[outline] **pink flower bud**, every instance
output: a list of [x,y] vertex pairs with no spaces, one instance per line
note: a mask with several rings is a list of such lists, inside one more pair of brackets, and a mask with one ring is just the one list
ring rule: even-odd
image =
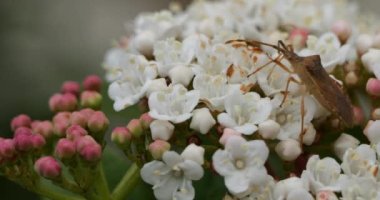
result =
[[359,125],[363,123],[365,118],[364,115],[364,114],[363,110],[359,107],[358,106],[354,106],[353,108],[354,118],[354,123],[355,125]]
[[149,147],[149,151],[154,159],[158,160],[161,159],[163,154],[170,149],[171,145],[167,142],[163,140],[156,140],[150,144]]
[[53,179],[58,178],[61,174],[61,167],[59,163],[51,156],[44,156],[46,157],[42,157],[35,162],[34,167],[36,172],[40,175],[48,179]]
[[76,111],[72,113],[70,117],[70,124],[73,125],[78,125],[84,127],[88,126],[87,125],[87,116],[83,114],[83,113],[79,111]]
[[99,109],[101,106],[102,101],[102,97],[98,92],[94,91],[85,91],[81,93],[80,103],[82,107],[83,107],[95,109]]
[[128,123],[127,127],[128,129],[132,134],[135,138],[139,138],[143,133],[143,129],[141,121],[138,119],[133,119]]
[[74,81],[67,81],[63,83],[61,88],[61,92],[64,93],[70,93],[76,96],[78,96],[80,91],[80,84]]
[[86,108],[79,111],[79,112],[85,116],[85,118],[89,119],[95,112],[95,111],[89,108]]
[[30,117],[24,114],[20,114],[22,115],[19,115],[13,118],[11,122],[11,128],[14,132],[17,128],[22,127],[30,127],[30,125],[32,121]]
[[84,89],[87,90],[99,91],[98,92],[102,89],[101,88],[102,81],[100,77],[96,75],[90,75],[88,76],[87,76],[83,82]]
[[55,112],[64,111],[72,111],[76,109],[78,103],[77,100],[76,96],[70,93],[66,93],[64,94],[55,94],[50,98],[49,102],[49,106],[51,110],[51,111]]
[[310,32],[306,29],[302,28],[296,28],[292,30],[289,36],[289,40],[290,40],[292,44],[298,47],[302,47],[305,46],[309,33]]
[[149,128],[151,123],[154,119],[148,114],[150,113],[145,113],[141,115],[139,119],[141,122],[144,129],[148,129]]
[[21,127],[17,129],[14,135],[14,140],[16,149],[20,151],[28,151],[32,149],[33,147],[32,135],[33,135],[31,130],[29,128]]
[[341,42],[341,43],[345,43],[351,35],[352,31],[352,27],[351,26],[348,22],[343,20],[339,20],[339,21],[334,22],[331,29],[334,34],[338,36],[338,37]]
[[368,79],[366,86],[366,90],[368,94],[378,97],[380,97],[380,80],[373,78],[369,78],[371,79]]
[[33,132],[41,135],[45,138],[50,138],[53,134],[53,126],[52,122],[48,121],[33,121],[31,125],[32,129]]
[[1,137],[0,142],[0,158],[12,158],[16,153],[15,143],[13,139],[2,139]]
[[112,132],[111,136],[111,140],[115,143],[119,145],[129,144],[132,138],[132,135],[126,127],[116,127]]
[[57,142],[55,150],[55,155],[60,159],[68,159],[73,157],[76,152],[76,147],[74,142],[68,139],[64,138],[62,138]]
[[82,148],[80,152],[79,152],[81,156],[85,161],[90,162],[95,162],[100,160],[102,154],[102,150],[100,145],[96,143],[95,144],[87,145]]
[[232,136],[241,136],[241,133],[238,132],[233,129],[227,128],[226,127],[223,131],[223,135],[222,136],[219,140],[219,143],[223,145],[225,145],[228,139]]
[[103,112],[99,111],[97,111],[93,113],[93,114],[89,119],[87,125],[91,133],[98,133],[103,132],[107,129],[109,125],[109,121],[108,119]]
[[316,200],[338,200],[338,198],[334,192],[329,190],[321,190],[317,192],[316,196]]
[[80,126],[78,125],[73,125],[68,128],[67,127],[66,134],[66,138],[70,140],[75,140],[76,138],[84,136],[88,134],[86,130]]
[[70,121],[71,113],[67,112],[59,112],[61,113],[57,113],[53,118],[53,124],[54,134],[58,135],[59,136],[64,136],[66,132],[66,130],[69,126],[70,125]]
[[31,139],[33,146],[34,149],[41,149],[46,143],[46,142],[43,136],[39,134],[33,134],[31,137]]
[[86,136],[75,138],[74,142],[75,142],[76,147],[76,151],[79,152],[86,146],[90,145],[97,144],[97,143],[94,138],[89,135],[86,135]]

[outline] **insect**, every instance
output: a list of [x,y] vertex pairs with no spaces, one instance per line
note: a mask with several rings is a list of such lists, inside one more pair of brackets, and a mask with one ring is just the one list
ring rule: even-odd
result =
[[[255,48],[260,48],[260,45],[268,46],[273,48],[280,52],[282,56],[288,60],[293,67],[293,71],[289,69],[280,62],[278,58],[273,59],[268,56],[270,59],[282,68],[291,73],[295,73],[300,77],[301,82],[291,78],[287,81],[286,89],[283,102],[286,97],[290,81],[305,85],[306,89],[317,99],[319,103],[340,119],[346,127],[352,127],[354,119],[353,118],[353,109],[350,100],[341,88],[329,75],[324,69],[321,63],[321,59],[319,55],[315,55],[303,57],[299,56],[292,50],[291,46],[287,46],[281,41],[279,41],[277,46],[257,41],[237,40],[231,40],[226,43],[230,43],[235,41],[244,43]],[[304,116],[303,100],[301,103],[301,115]],[[260,67],[259,69],[252,73],[254,73],[261,69]]]

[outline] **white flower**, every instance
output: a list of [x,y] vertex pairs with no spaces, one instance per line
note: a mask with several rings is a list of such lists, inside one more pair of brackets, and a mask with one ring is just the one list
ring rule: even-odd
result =
[[193,71],[188,67],[181,64],[178,64],[170,70],[168,74],[173,85],[174,84],[181,84],[187,87],[191,81],[194,75]]
[[166,151],[163,156],[162,161],[157,161],[155,160],[145,164],[141,170],[140,174],[143,180],[147,183],[153,185],[154,194],[157,200],[171,200],[173,199],[188,200],[194,199],[195,193],[194,189],[192,185],[192,180],[198,180],[202,178],[204,173],[203,168],[196,162],[192,160],[185,159],[173,151]]
[[122,63],[124,57],[127,56],[127,53],[125,49],[116,47],[118,48],[113,48],[107,51],[104,61],[103,66],[107,73],[106,76],[107,81],[111,82],[117,80],[121,75],[121,68],[123,64]]
[[152,135],[152,139],[155,140],[159,139],[164,140],[166,141],[170,139],[173,133],[175,127],[169,122],[165,120],[154,120],[150,125],[150,130]]
[[268,157],[269,150],[263,141],[257,140],[247,142],[246,140],[238,136],[233,136],[228,139],[224,150],[217,150],[214,154],[212,159],[214,168],[220,175],[224,176],[225,184],[230,192],[235,195],[244,195],[248,191],[251,186],[264,184],[268,177],[264,164]]
[[278,154],[280,158],[286,161],[292,161],[296,159],[302,152],[302,150],[298,141],[291,139],[288,139],[281,141],[276,145],[275,150],[277,154]]
[[157,78],[159,79],[155,79],[151,81],[150,82],[147,89],[146,94],[147,98],[148,97],[154,92],[156,92],[164,90],[168,88],[165,78]]
[[120,111],[124,109],[129,106],[136,104],[145,94],[150,83],[157,75],[156,66],[146,60],[144,56],[138,55],[126,54],[120,61],[120,66],[121,74],[118,79],[111,83],[108,90],[109,95],[111,99],[115,101],[114,108],[116,111]]
[[373,179],[368,177],[354,177],[356,176],[348,178],[343,182],[342,183],[342,199],[347,200],[376,200],[380,199],[379,185],[380,184]]
[[314,155],[310,157],[307,163],[306,170],[303,171],[301,178],[306,182],[307,182],[310,187],[310,189],[313,194],[317,194],[320,190],[340,191],[339,182],[340,175],[341,169],[339,164],[333,158],[327,157],[320,159],[318,155]]
[[313,199],[311,195],[307,193],[308,189],[308,185],[303,182],[300,178],[296,177],[292,177],[280,181],[276,184],[274,192],[275,199],[288,199],[290,198],[295,200],[302,199],[308,200],[309,199]]
[[179,84],[175,85],[171,85],[165,90],[154,92],[149,96],[148,104],[150,110],[149,115],[155,119],[166,120],[170,121],[174,123],[180,123],[185,121],[192,116],[192,111],[198,103],[199,99],[199,91],[195,90],[189,91],[183,86]]
[[343,161],[341,165],[341,167],[343,171],[346,175],[353,176],[368,177],[372,177],[375,175],[374,172],[377,171],[378,166],[376,164],[377,160],[376,155],[376,153],[369,145],[363,144],[354,149],[348,149],[345,153],[343,157]]
[[316,195],[316,200],[338,200],[338,198],[334,192],[327,190],[323,190],[319,191]]
[[224,101],[228,94],[233,93],[233,91],[239,90],[240,89],[238,85],[235,85],[227,84],[227,80],[225,76],[223,75],[215,75],[215,76],[204,74],[197,74],[193,80],[193,86],[195,90],[199,90],[201,100],[205,101],[210,109],[221,111],[224,110]]
[[367,137],[371,143],[372,144],[376,144],[380,143],[380,120],[374,120],[376,121],[370,120],[367,124],[363,132]]
[[226,97],[224,105],[225,105],[226,113],[222,113],[218,115],[218,122],[224,126],[230,128],[247,135],[254,133],[257,129],[256,125],[268,119],[269,116],[272,110],[272,106],[269,98],[261,98],[258,94],[254,92],[250,92],[245,94],[241,94],[240,92],[236,92]]
[[363,63],[367,70],[374,73],[377,79],[380,79],[380,49],[369,49],[369,51],[362,56],[361,59]]
[[360,143],[361,142],[352,136],[344,133],[342,133],[338,139],[334,142],[334,151],[337,156],[342,160],[343,160],[343,156],[346,151],[347,150],[351,148],[353,149],[357,147]]
[[374,40],[374,39],[371,35],[367,34],[361,34],[357,37],[356,42],[356,47],[359,54],[359,55],[363,55],[364,54],[372,47]]
[[243,200],[277,200],[274,196],[275,182],[271,176],[268,176],[268,177],[265,183],[259,185],[255,185],[251,186],[249,195],[243,198],[240,199]]
[[207,51],[209,50],[210,46],[210,42],[208,37],[204,35],[200,34],[194,34],[187,37],[182,41],[181,58],[185,63],[190,63],[195,59],[196,59],[198,63],[202,63],[205,61],[207,54],[208,56]]
[[158,73],[160,77],[165,77],[169,75],[169,71],[174,67],[179,64],[184,64],[184,63],[181,58],[181,50],[182,46],[181,42],[178,41],[173,38],[168,38],[168,39],[161,41],[156,42],[154,45],[154,54],[158,67]]
[[181,155],[183,158],[188,160],[192,160],[196,162],[200,165],[203,165],[204,163],[204,156],[205,150],[203,147],[199,146],[196,145],[192,143],[185,148],[181,154]]
[[203,134],[206,134],[216,123],[215,119],[214,119],[209,110],[210,109],[205,108],[201,108],[193,111],[193,116],[190,124],[190,128],[195,130]]
[[325,33],[318,38],[314,36],[309,36],[307,40],[307,49],[302,50],[298,53],[301,56],[320,55],[322,65],[328,72],[332,72],[336,66],[343,63],[347,59],[349,51],[351,46],[348,44],[341,46],[340,42],[338,38],[334,33],[329,32]]

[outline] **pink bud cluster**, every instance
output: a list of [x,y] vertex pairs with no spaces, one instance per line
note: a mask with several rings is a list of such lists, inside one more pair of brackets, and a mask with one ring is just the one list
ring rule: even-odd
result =
[[76,110],[80,106],[86,108],[99,109],[101,105],[102,100],[102,96],[100,94],[101,87],[102,81],[98,76],[94,75],[90,75],[84,79],[83,84],[83,89],[82,93],[80,84],[74,81],[68,81],[64,82],[61,88],[60,93],[57,93],[52,96],[49,101],[49,106],[51,111],[56,112],[68,111],[72,111]]
[[44,156],[37,160],[34,165],[34,168],[37,173],[43,177],[47,178],[48,179],[55,179],[59,177],[61,175],[62,169],[58,161],[56,160],[51,156]]

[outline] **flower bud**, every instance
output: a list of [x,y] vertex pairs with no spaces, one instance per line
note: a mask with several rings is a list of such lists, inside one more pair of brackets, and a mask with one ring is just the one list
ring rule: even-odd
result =
[[129,144],[132,138],[132,135],[129,130],[125,127],[117,127],[112,131],[111,136],[111,140],[115,143],[120,146],[125,146],[123,145]]
[[352,31],[352,28],[349,22],[343,20],[339,20],[339,21],[334,22],[331,29],[332,29],[332,32],[336,34],[334,35],[337,35],[341,43],[345,43],[351,35]]
[[371,116],[374,121],[375,120],[380,120],[380,108],[376,108],[372,111]]
[[45,138],[50,138],[53,134],[53,126],[52,122],[45,120],[47,121],[33,121],[31,125],[32,129],[33,132],[41,135]]
[[73,125],[68,128],[67,127],[66,134],[66,138],[73,141],[74,140],[77,138],[84,136],[88,134],[86,130],[80,126],[78,125]]
[[81,112],[80,111],[76,111],[72,113],[71,112],[70,120],[70,124],[73,125],[78,125],[84,128],[87,126],[87,119],[85,115]]
[[148,114],[150,113],[145,113],[141,115],[139,119],[141,122],[144,129],[148,129],[150,127],[151,121],[152,123],[154,119]]
[[58,158],[62,160],[63,159],[69,159],[73,157],[75,155],[76,151],[76,147],[74,142],[68,139],[64,138],[61,138],[57,143],[55,149],[55,154]]
[[33,147],[32,135],[33,135],[31,130],[29,128],[21,127],[17,129],[14,135],[14,138],[15,146],[17,150],[25,152],[31,150]]
[[86,135],[86,136],[75,138],[74,142],[76,146],[76,151],[79,152],[86,146],[88,146],[92,145],[97,144],[97,143],[94,138],[89,135]]
[[22,127],[30,127],[30,126],[32,122],[32,121],[30,117],[24,114],[20,114],[22,115],[19,115],[13,118],[11,122],[11,128],[14,132],[17,128]]
[[170,150],[171,145],[167,142],[163,140],[156,140],[150,144],[149,147],[149,151],[154,159],[158,160],[162,159],[162,155],[167,151]]
[[370,49],[373,44],[373,40],[372,36],[371,36],[367,34],[362,34],[358,36],[356,43],[356,47],[359,55],[363,55],[365,53]]
[[149,31],[143,31],[136,35],[137,36],[133,39],[133,43],[137,50],[142,54],[147,57],[151,56],[153,53],[153,47],[155,40],[155,35],[153,32]]
[[373,96],[380,97],[380,80],[374,78],[370,78],[370,80],[369,78],[366,85],[366,89],[367,93]]
[[333,147],[335,153],[342,161],[343,156],[347,149],[352,148],[356,148],[359,144],[360,143],[359,140],[358,140],[352,136],[344,133],[342,133],[338,139],[334,142]]
[[109,121],[108,119],[103,112],[99,111],[97,111],[93,113],[93,114],[89,119],[87,125],[91,133],[104,133],[108,127],[109,125]]
[[76,96],[78,96],[80,91],[80,87],[79,83],[78,83],[74,81],[67,81],[63,83],[61,89],[61,93],[70,93]]
[[100,92],[102,83],[102,81],[100,77],[96,75],[90,75],[86,77],[83,82],[84,90],[95,91]]
[[173,85],[174,84],[181,84],[185,86],[186,87],[188,86],[194,75],[194,74],[190,67],[188,67],[184,65],[179,65],[177,66],[176,66],[169,71],[169,77]]
[[233,129],[228,128],[224,128],[223,131],[223,135],[220,137],[219,142],[220,144],[225,145],[229,137],[230,138],[232,136],[241,136],[241,133],[238,132]]
[[70,121],[71,113],[67,112],[59,112],[61,113],[57,113],[53,118],[53,126],[54,134],[58,136],[64,136],[66,132],[66,130],[69,126],[70,125]]
[[199,109],[195,109],[193,112],[193,116],[190,124],[190,128],[195,130],[203,134],[205,134],[217,123],[211,114],[209,109],[205,108],[201,108]]
[[56,94],[51,97],[49,101],[49,105],[50,109],[52,112],[67,111],[72,111],[76,109],[78,103],[77,100],[76,96],[70,93],[67,93],[63,94]]
[[367,124],[363,132],[371,143],[372,144],[376,144],[380,142],[380,120],[374,120],[376,121],[370,120]]
[[141,121],[138,119],[133,119],[128,123],[127,128],[135,138],[139,138],[143,133],[143,127]]
[[96,112],[94,110],[89,108],[86,108],[79,111],[86,119],[88,119]]
[[375,77],[378,79],[380,79],[380,49],[375,49],[371,48],[365,54],[361,56],[361,60],[363,65],[368,72],[374,73]]
[[276,139],[278,134],[279,134],[280,130],[280,124],[273,120],[268,120],[259,124],[258,129],[259,134],[265,139]]
[[102,103],[102,97],[98,92],[94,91],[85,91],[81,93],[80,103],[82,107],[95,109],[95,110],[100,108]]
[[85,161],[90,162],[95,162],[99,161],[102,155],[102,149],[100,145],[96,143],[95,144],[87,145],[82,148],[79,153],[80,155]]
[[351,71],[347,73],[345,77],[345,83],[350,86],[354,86],[355,85],[359,82],[359,78],[357,74],[353,71]]
[[12,139],[2,139],[1,137],[0,142],[0,158],[10,158],[14,157],[16,153],[16,149],[14,140]]
[[289,40],[291,41],[292,45],[293,45],[297,48],[300,48],[305,46],[309,33],[310,32],[306,29],[302,28],[294,28],[291,32],[289,36]]
[[313,125],[312,124],[308,124],[305,128],[306,131],[303,137],[303,144],[307,145],[311,145],[314,141],[316,137],[316,131]]
[[61,167],[60,165],[53,157],[49,156],[39,158],[35,163],[34,166],[36,172],[43,177],[47,178],[48,179],[53,179],[58,178],[61,174]]
[[38,134],[33,134],[31,137],[31,139],[33,146],[34,149],[41,149],[46,143],[45,139],[42,135]]
[[302,150],[298,141],[292,139],[289,139],[281,141],[276,145],[275,149],[276,153],[280,156],[280,158],[286,161],[292,161],[296,159],[302,152]]
[[338,200],[338,198],[335,194],[335,193],[329,190],[321,190],[317,192],[316,196],[316,200]]
[[150,128],[152,135],[152,139],[155,140],[159,139],[164,140],[169,140],[171,137],[173,133],[175,127],[169,121],[163,120],[155,120],[150,124]]
[[203,147],[195,145],[196,144],[191,144],[187,146],[181,154],[181,155],[184,159],[191,160],[198,163],[198,164],[203,165],[204,163],[204,156],[205,150]]

